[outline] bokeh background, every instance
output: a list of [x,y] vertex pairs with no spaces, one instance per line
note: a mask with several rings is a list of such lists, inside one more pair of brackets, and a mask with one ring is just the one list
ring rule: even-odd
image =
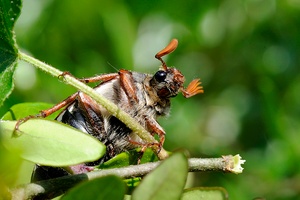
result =
[[[188,82],[200,76],[206,93],[185,100],[181,95],[173,99],[170,117],[159,120],[167,133],[165,145],[166,150],[187,149],[192,157],[217,157],[228,154],[239,154],[247,161],[244,166],[244,173],[238,175],[219,173],[193,173],[188,186],[222,186],[228,191],[230,199],[253,199],[259,197],[270,199],[300,199],[300,94],[300,72],[299,68],[300,50],[300,0],[243,0],[203,1],[195,0],[185,1],[147,0],[117,1],[89,0],[85,1],[73,0],[46,0],[42,1],[26,0],[23,4],[22,13],[15,27],[16,37],[19,47],[24,51],[43,61],[64,71],[69,71],[77,77],[89,77],[98,74],[114,72],[122,68],[145,73],[155,73],[160,63],[153,56],[174,37],[180,41],[177,50],[165,58],[168,66],[175,66],[183,72]],[[0,110],[0,115],[4,114],[9,107],[15,104],[25,102],[40,102],[57,103],[73,93],[74,89],[22,62],[15,76],[16,89]]]

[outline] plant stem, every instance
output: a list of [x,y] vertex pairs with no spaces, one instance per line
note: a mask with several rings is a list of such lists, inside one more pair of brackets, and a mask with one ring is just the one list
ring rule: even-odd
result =
[[[123,111],[116,105],[102,96],[98,93],[92,88],[81,82],[72,76],[68,74],[63,74],[63,72],[57,69],[26,54],[22,52],[19,52],[19,59],[23,60],[31,64],[45,72],[55,77],[63,76],[62,81],[72,86],[86,94],[90,96],[94,100],[108,110],[112,115],[116,117],[121,121],[129,128],[134,132],[146,143],[158,143],[151,134],[133,118],[130,115]],[[168,153],[162,148],[158,154],[159,159],[164,159],[168,157]],[[152,144],[153,151],[156,152],[158,151],[158,146]]]
[[[116,175],[122,178],[126,178],[139,177],[143,176],[149,173],[155,169],[162,161],[157,162],[149,163],[119,168],[109,169],[104,169],[83,174],[81,174],[66,176],[54,179],[51,179],[28,184],[11,190],[10,192],[15,199],[25,199],[37,197],[40,199],[53,198],[62,194],[75,185],[81,182],[109,175]],[[242,173],[241,163],[242,165],[245,161],[238,155],[233,156],[231,155],[227,155],[220,158],[192,158],[188,159],[189,169],[190,172],[201,171],[218,171],[236,173]],[[240,169],[237,171],[234,169]]]

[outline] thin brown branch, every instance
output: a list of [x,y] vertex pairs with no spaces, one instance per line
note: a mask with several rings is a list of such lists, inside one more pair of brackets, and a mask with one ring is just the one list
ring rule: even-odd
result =
[[[162,161],[157,162],[149,163],[138,165],[134,165],[126,167],[120,168],[108,169],[95,171],[83,174],[74,175],[41,181],[20,186],[11,190],[12,199],[16,200],[23,199],[46,199],[53,198],[60,195],[64,193],[69,189],[81,182],[109,175],[116,175],[123,178],[127,178],[138,177],[143,176],[149,173],[157,167]],[[235,156],[229,155],[218,158],[192,158],[188,159],[189,167],[189,172],[204,171],[219,171],[236,173],[241,173],[243,168],[241,166],[245,161],[240,159],[242,158],[238,155]]]

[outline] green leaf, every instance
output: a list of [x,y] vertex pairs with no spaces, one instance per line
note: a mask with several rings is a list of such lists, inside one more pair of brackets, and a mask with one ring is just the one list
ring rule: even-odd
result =
[[101,178],[95,179],[81,184],[72,189],[64,195],[61,199],[64,200],[83,200],[81,199],[88,200],[105,200],[109,199],[118,200],[123,200],[125,192],[125,185],[123,181],[118,177],[114,176],[107,176]]
[[[137,148],[136,149],[129,151],[120,153],[111,159],[102,164],[97,168],[101,169],[107,169],[125,167],[131,165],[136,165],[138,160],[140,157],[140,150],[141,149]],[[141,164],[144,163],[157,161],[158,159],[156,155],[152,150],[153,149],[148,148],[144,153],[142,158],[141,160]],[[136,178],[132,178],[124,180],[126,182],[129,192],[131,192],[135,187],[139,185],[141,179],[142,178],[138,177]]]
[[[6,112],[2,118],[2,120],[17,120],[21,119],[30,115],[35,115],[39,113],[42,110],[48,109],[52,107],[54,105],[52,104],[40,102],[33,102],[35,103],[29,102],[25,102],[27,103],[22,103],[13,105],[9,110],[7,113]],[[58,115],[54,113],[55,114],[53,114],[46,118],[48,119],[53,119]],[[59,110],[58,112],[60,112]]]
[[4,146],[8,149],[14,150],[19,149],[23,158],[38,164],[54,166],[66,166],[78,164],[80,163],[94,161],[100,158],[105,152],[105,146],[93,137],[67,125],[54,121],[43,119],[30,119],[19,127],[21,132],[19,136],[15,136],[13,133],[16,122],[14,121],[0,121],[0,135]]
[[0,169],[0,174],[2,185],[1,183],[0,186],[0,198],[1,196],[1,186],[3,186],[2,184],[4,183],[8,186],[13,186],[13,185],[17,179],[20,174],[19,175],[19,170],[21,166],[22,162],[22,160],[17,154],[17,152],[13,152],[9,151],[3,147],[3,146],[0,142],[0,158],[1,162]]
[[[140,157],[140,149],[138,148],[130,151],[124,152],[123,152],[117,155],[111,159],[102,164],[97,168],[101,169],[107,169],[125,167],[131,165],[136,165],[138,160]],[[148,148],[144,153],[142,159],[141,158],[141,163],[154,162],[158,160],[157,156],[156,155],[152,150],[153,149]],[[137,186],[138,186],[142,178],[138,177],[136,178],[132,178],[124,180],[126,182],[128,190],[130,193]]]
[[127,192],[129,194],[131,194],[134,189],[139,185],[142,179],[142,177],[137,177],[133,178],[125,179],[124,182],[126,183],[128,191],[127,189]]
[[1,21],[0,33],[2,37],[0,39],[2,45],[1,46],[1,50],[8,50],[7,53],[13,53],[17,52],[17,47],[16,49],[15,43],[13,29],[16,21],[20,14],[21,8],[21,0],[0,0],[0,23]]
[[135,200],[143,199],[144,200],[153,200],[157,199],[158,200],[164,199],[165,200],[174,200],[180,199],[186,180],[188,171],[188,165],[186,157],[181,153],[176,153],[169,158],[162,162],[160,166],[152,172],[146,176],[139,186],[135,189],[132,195],[132,199]]
[[[9,65],[5,70],[0,73],[0,106],[2,106],[3,102],[8,98],[12,91],[14,87],[13,78],[14,73],[16,68],[16,63],[14,60],[13,62],[9,64]],[[2,68],[2,63],[1,52],[0,53],[0,68]],[[0,50],[1,51],[1,48]]]
[[18,55],[18,49],[17,49],[14,37],[13,28],[16,21],[20,14],[21,6],[21,0],[0,0],[0,58],[0,106],[2,105],[5,99],[9,96],[12,91],[14,86],[13,83],[13,77],[16,66],[16,62]]
[[224,188],[220,187],[200,187],[196,188],[186,189],[183,194],[181,200],[227,200],[228,198],[228,194],[226,190]]
[[[104,163],[99,166],[100,169],[116,168],[123,167],[131,165],[135,165],[140,157],[141,153],[140,155],[139,149],[135,149],[130,151],[121,153]],[[153,149],[148,148],[144,153],[141,160],[141,164],[144,163],[150,162],[154,162],[158,160],[157,156],[156,155],[152,150]]]

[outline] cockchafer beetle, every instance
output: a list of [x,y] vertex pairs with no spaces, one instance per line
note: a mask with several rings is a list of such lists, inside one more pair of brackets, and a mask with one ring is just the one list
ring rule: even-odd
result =
[[[170,108],[170,98],[174,97],[181,92],[184,97],[188,98],[203,92],[200,79],[194,79],[185,89],[183,85],[185,78],[181,72],[175,68],[167,67],[166,63],[163,61],[162,57],[174,51],[177,47],[178,43],[177,39],[173,39],[165,48],[158,52],[155,56],[162,64],[161,68],[153,75],[129,71],[121,68],[118,73],[105,74],[89,78],[79,79],[86,83],[102,81],[94,89],[100,94],[117,105],[121,109],[129,114],[151,133],[159,135],[159,145],[162,146],[165,140],[165,132],[161,126],[156,121],[158,117],[168,115]],[[139,147],[144,147],[148,145],[143,143],[139,137],[122,122],[117,118],[111,115],[107,110],[97,103],[90,97],[82,92],[78,91],[60,103],[49,109],[40,112],[39,117],[46,117],[58,110],[65,107],[65,108],[55,119],[93,136],[102,142],[107,147],[105,155],[97,161],[69,167],[69,171],[63,168],[36,165],[32,178],[33,181],[49,179],[71,174],[77,174],[93,170],[93,166],[103,163],[119,153]]]

